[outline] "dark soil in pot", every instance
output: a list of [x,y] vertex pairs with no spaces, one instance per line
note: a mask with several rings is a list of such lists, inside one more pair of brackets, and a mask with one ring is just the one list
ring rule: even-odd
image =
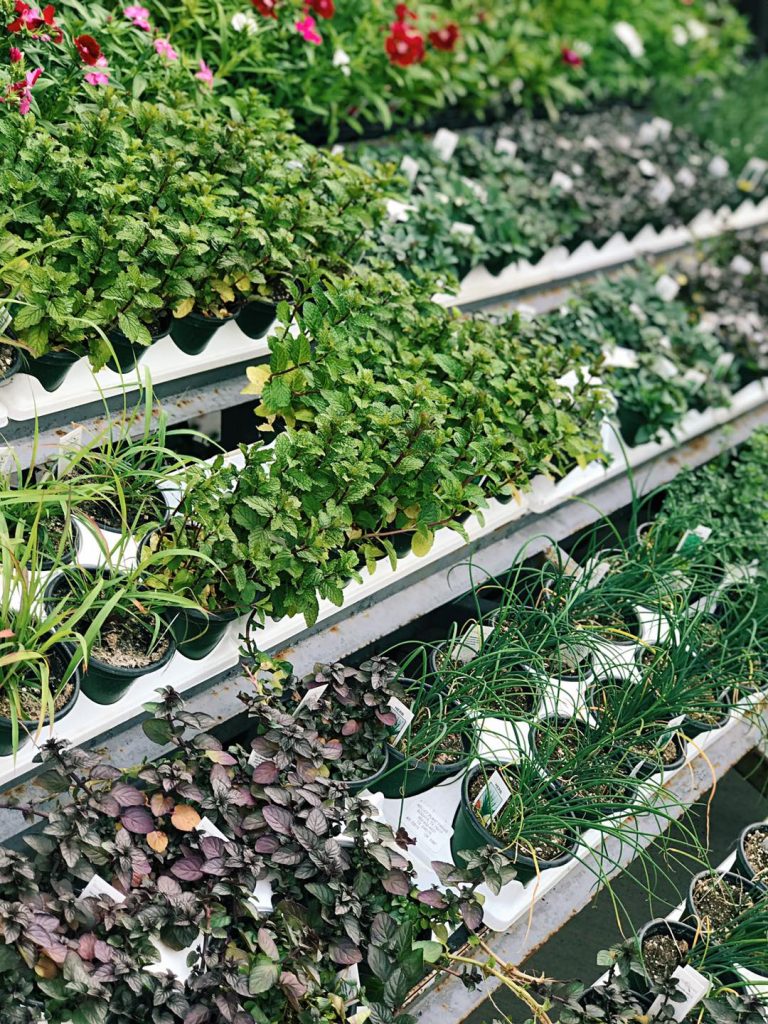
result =
[[0,343],[0,382],[7,380],[16,374],[22,368],[22,360],[20,350],[14,346]]
[[[54,723],[67,715],[75,704],[80,691],[80,672],[77,668],[67,683],[61,688],[61,682],[72,658],[73,649],[66,644],[57,644],[50,648],[49,656],[50,689],[54,693],[60,689],[54,700]],[[25,744],[36,732],[38,727],[40,708],[39,692],[31,685],[25,689],[22,683],[20,691],[20,699],[23,721],[19,721],[19,747]],[[11,707],[8,696],[0,689],[0,756],[7,756],[13,753]]]
[[603,607],[592,609],[582,608],[574,608],[573,626],[584,631],[589,635],[585,641],[587,644],[589,636],[621,646],[633,646],[640,640],[642,629],[639,615],[635,609],[628,606],[612,608]]
[[193,356],[199,354],[204,350],[221,327],[235,318],[235,313],[225,317],[219,317],[194,311],[179,319],[174,319],[170,327],[170,335],[176,347],[186,354]]
[[688,713],[680,726],[680,731],[690,739],[704,733],[722,727],[727,724],[730,714],[729,706],[731,697],[727,691],[723,691],[718,696],[716,691],[712,691],[712,705],[708,707],[705,703],[699,710]]
[[51,351],[40,357],[33,357],[26,353],[22,353],[22,367],[23,371],[38,380],[44,389],[50,393],[55,392],[63,383],[70,369],[81,357],[77,353],[63,349]]
[[648,978],[657,985],[669,979],[676,969],[686,963],[695,941],[696,930],[691,926],[681,922],[660,919],[651,922],[642,929],[638,937],[641,960]]
[[720,874],[710,871],[705,871],[695,876],[690,885],[687,900],[688,907],[692,914],[703,921],[708,921],[711,929],[714,933],[722,932],[738,916],[756,905],[764,894],[755,883],[737,874],[730,872]]
[[740,834],[737,858],[738,865],[745,875],[764,887],[768,887],[768,824],[759,824],[749,826]]
[[135,495],[124,495],[126,502],[126,511],[124,520],[118,500],[111,501],[105,498],[82,501],[78,503],[77,510],[93,522],[101,530],[122,532],[127,528],[135,529],[142,526],[164,523],[170,516],[170,510],[159,489],[156,494]]

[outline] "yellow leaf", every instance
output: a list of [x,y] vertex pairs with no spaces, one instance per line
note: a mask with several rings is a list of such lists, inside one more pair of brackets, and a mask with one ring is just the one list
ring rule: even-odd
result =
[[192,310],[194,306],[194,298],[188,298],[181,301],[173,311],[174,318],[180,319],[188,315]]
[[163,831],[154,831],[147,834],[147,842],[151,849],[158,853],[163,853],[167,849],[168,843],[168,837]]
[[200,822],[201,818],[197,811],[189,805],[179,804],[175,808],[171,818],[172,823],[178,830],[187,832],[195,830]]
[[245,368],[249,383],[241,393],[248,395],[261,395],[264,387],[271,376],[271,369],[266,363],[258,366]]
[[412,536],[411,548],[412,552],[418,557],[423,557],[430,551],[434,541],[434,533],[431,531],[417,532]]
[[403,509],[404,514],[411,520],[417,520],[420,510],[420,506],[417,504],[413,504]]
[[35,972],[39,977],[50,980],[56,977],[58,973],[57,965],[48,957],[42,953],[34,968]]
[[226,303],[234,302],[235,298],[235,294],[233,288],[227,283],[223,281],[214,281],[213,284],[215,290],[222,300]]
[[235,286],[238,290],[242,292],[246,292],[250,290],[251,283],[250,278],[246,276],[243,276],[235,281]]

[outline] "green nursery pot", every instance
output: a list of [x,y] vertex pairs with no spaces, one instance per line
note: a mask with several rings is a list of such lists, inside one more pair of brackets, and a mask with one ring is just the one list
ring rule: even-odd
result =
[[[133,343],[118,329],[114,329],[106,334],[113,351],[106,365],[115,372],[124,373],[131,371],[145,354],[150,346]],[[150,345],[168,335],[171,323],[171,314],[167,312],[150,332],[151,339]]]
[[183,318],[173,320],[170,330],[171,337],[175,345],[184,353],[192,356],[200,354],[207,346],[218,330],[226,323],[234,319],[234,314],[224,318],[208,316],[193,311]]
[[237,325],[246,336],[252,339],[261,339],[271,327],[276,318],[277,305],[254,299],[246,303],[236,316]]
[[166,611],[164,617],[167,622],[179,653],[190,660],[201,660],[213,651],[225,634],[230,623],[237,618],[237,612],[232,610],[216,613],[193,608],[173,608]]
[[574,835],[569,844],[569,849],[560,856],[552,860],[535,860],[517,850],[508,847],[482,824],[473,808],[469,793],[472,782],[483,769],[482,765],[477,765],[466,774],[463,779],[461,801],[453,823],[453,835],[451,839],[451,852],[455,863],[460,866],[464,861],[459,852],[480,849],[489,845],[505,853],[506,857],[518,868],[517,880],[524,882],[549,868],[562,866],[572,859],[577,845],[577,839]]
[[349,796],[355,795],[364,790],[377,791],[377,783],[387,772],[390,760],[390,750],[386,746],[383,751],[383,757],[382,764],[378,771],[364,778],[357,780],[349,781],[343,784]]
[[374,785],[368,787],[390,799],[399,799],[420,794],[457,775],[466,767],[468,757],[448,764],[435,764],[423,761],[411,761],[394,747],[388,746],[388,769]]
[[62,385],[70,369],[78,360],[80,356],[68,350],[56,350],[36,358],[29,355],[26,352],[22,353],[22,367],[23,371],[38,380],[44,389],[49,392],[54,392]]

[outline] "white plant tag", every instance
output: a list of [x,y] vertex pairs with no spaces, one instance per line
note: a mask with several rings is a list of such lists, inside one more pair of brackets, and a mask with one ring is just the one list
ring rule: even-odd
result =
[[250,753],[248,760],[248,764],[252,767],[255,768],[269,759],[264,756],[259,754],[255,750]]
[[67,473],[70,465],[74,457],[82,447],[83,430],[83,426],[78,426],[59,439],[58,445],[57,476],[62,477]]
[[511,791],[504,781],[499,772],[495,771],[490,777],[485,785],[476,796],[473,802],[473,808],[482,819],[494,819],[511,797]]
[[419,163],[413,158],[407,154],[403,156],[400,165],[400,169],[412,185],[415,181],[419,172]]
[[121,903],[126,899],[125,895],[96,873],[89,881],[78,898],[80,900],[90,897],[96,897],[105,895],[109,897],[116,903]]
[[559,170],[554,171],[550,180],[550,187],[559,188],[564,192],[568,193],[572,191],[574,186],[573,180],[570,176]]
[[189,946],[181,950],[174,950],[156,936],[150,934],[149,939],[160,955],[160,961],[154,964],[146,965],[143,969],[149,973],[161,973],[168,972],[174,975],[181,981],[185,981],[191,973],[192,968],[187,965],[187,958],[191,952],[199,950],[202,946],[205,937],[200,933],[195,941]]
[[760,267],[763,274],[768,274],[768,251],[764,251],[766,252],[761,253],[760,260]]
[[269,878],[259,879],[253,891],[253,895],[245,902],[254,915],[258,917],[263,914],[271,912],[273,908],[272,904],[273,894],[272,884]]
[[459,140],[459,135],[448,129],[440,128],[436,133],[433,139],[432,144],[439,156],[446,162],[450,161],[454,153]]
[[603,144],[596,136],[589,134],[583,138],[582,143],[583,148],[596,152],[603,148]]
[[226,842],[229,841],[222,831],[206,816],[203,816],[195,829],[202,834],[202,835],[220,839]]
[[517,154],[518,147],[516,143],[508,138],[498,137],[495,144],[495,152],[515,157]]
[[738,181],[739,187],[747,191],[751,191],[758,187],[768,170],[768,162],[758,157],[752,157],[745,166],[739,177]]
[[10,326],[13,319],[6,307],[0,305],[0,334],[4,334]]
[[604,357],[605,365],[614,368],[634,369],[638,367],[639,363],[638,353],[633,350],[623,346],[613,346],[605,352]]
[[643,176],[648,177],[655,177],[657,172],[656,167],[653,162],[646,158],[642,158],[638,163],[638,168]]
[[293,717],[297,716],[302,709],[307,708],[312,711],[316,710],[319,706],[325,693],[328,688],[329,684],[324,684],[319,686],[313,687],[307,690],[293,713]]
[[684,188],[693,188],[696,184],[697,179],[695,174],[689,167],[683,167],[675,174],[675,181]]
[[403,735],[414,718],[414,712],[396,697],[392,696],[388,701],[388,705],[396,718],[397,731],[391,741],[392,743],[396,743]]
[[683,1001],[677,1002],[670,1001],[668,997],[659,994],[647,1011],[647,1017],[652,1018],[659,1013],[663,1006],[668,1006],[672,1011],[673,1019],[678,1022],[685,1019],[693,1007],[702,1001],[708,994],[711,984],[710,980],[701,974],[689,965],[681,965],[675,969],[672,975],[677,981],[679,990],[685,997]]
[[468,237],[474,236],[476,230],[474,225],[463,222],[454,222],[451,226],[451,233]]
[[709,539],[712,533],[712,529],[704,525],[698,525],[690,530],[686,530],[676,548],[676,552],[681,553],[689,553],[694,551]]
[[388,199],[386,203],[387,214],[390,220],[394,222],[406,222],[409,218],[409,214],[414,208],[413,204],[408,204],[392,199]]

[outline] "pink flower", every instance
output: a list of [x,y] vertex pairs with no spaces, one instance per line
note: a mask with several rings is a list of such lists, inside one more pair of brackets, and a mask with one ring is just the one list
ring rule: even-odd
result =
[[154,47],[157,53],[170,61],[174,61],[178,60],[178,54],[167,39],[158,38],[154,40]]
[[150,14],[149,10],[142,6],[133,4],[125,8],[123,12],[124,16],[133,23],[135,27],[145,31],[151,31],[151,25],[149,19]]
[[561,59],[566,64],[575,67],[581,67],[584,63],[582,58],[578,52],[573,49],[564,46],[561,50]]
[[14,46],[10,46],[9,55],[10,63],[17,63],[21,61],[23,57],[23,54],[21,50]]
[[31,90],[43,72],[43,69],[38,67],[34,70],[26,73],[25,79],[10,86],[10,91],[19,94],[19,113],[23,115],[27,115],[31,107]]
[[296,22],[295,27],[298,33],[303,37],[306,42],[318,45],[322,43],[322,37],[318,32],[316,26],[316,21],[311,15],[307,15],[304,19]]
[[212,71],[205,61],[202,58],[199,62],[199,66],[200,70],[195,74],[195,77],[207,85],[212,89],[213,87],[214,76]]
[[84,80],[90,85],[97,86],[107,85],[109,82],[109,72],[99,72],[93,71],[88,73],[84,76]]

